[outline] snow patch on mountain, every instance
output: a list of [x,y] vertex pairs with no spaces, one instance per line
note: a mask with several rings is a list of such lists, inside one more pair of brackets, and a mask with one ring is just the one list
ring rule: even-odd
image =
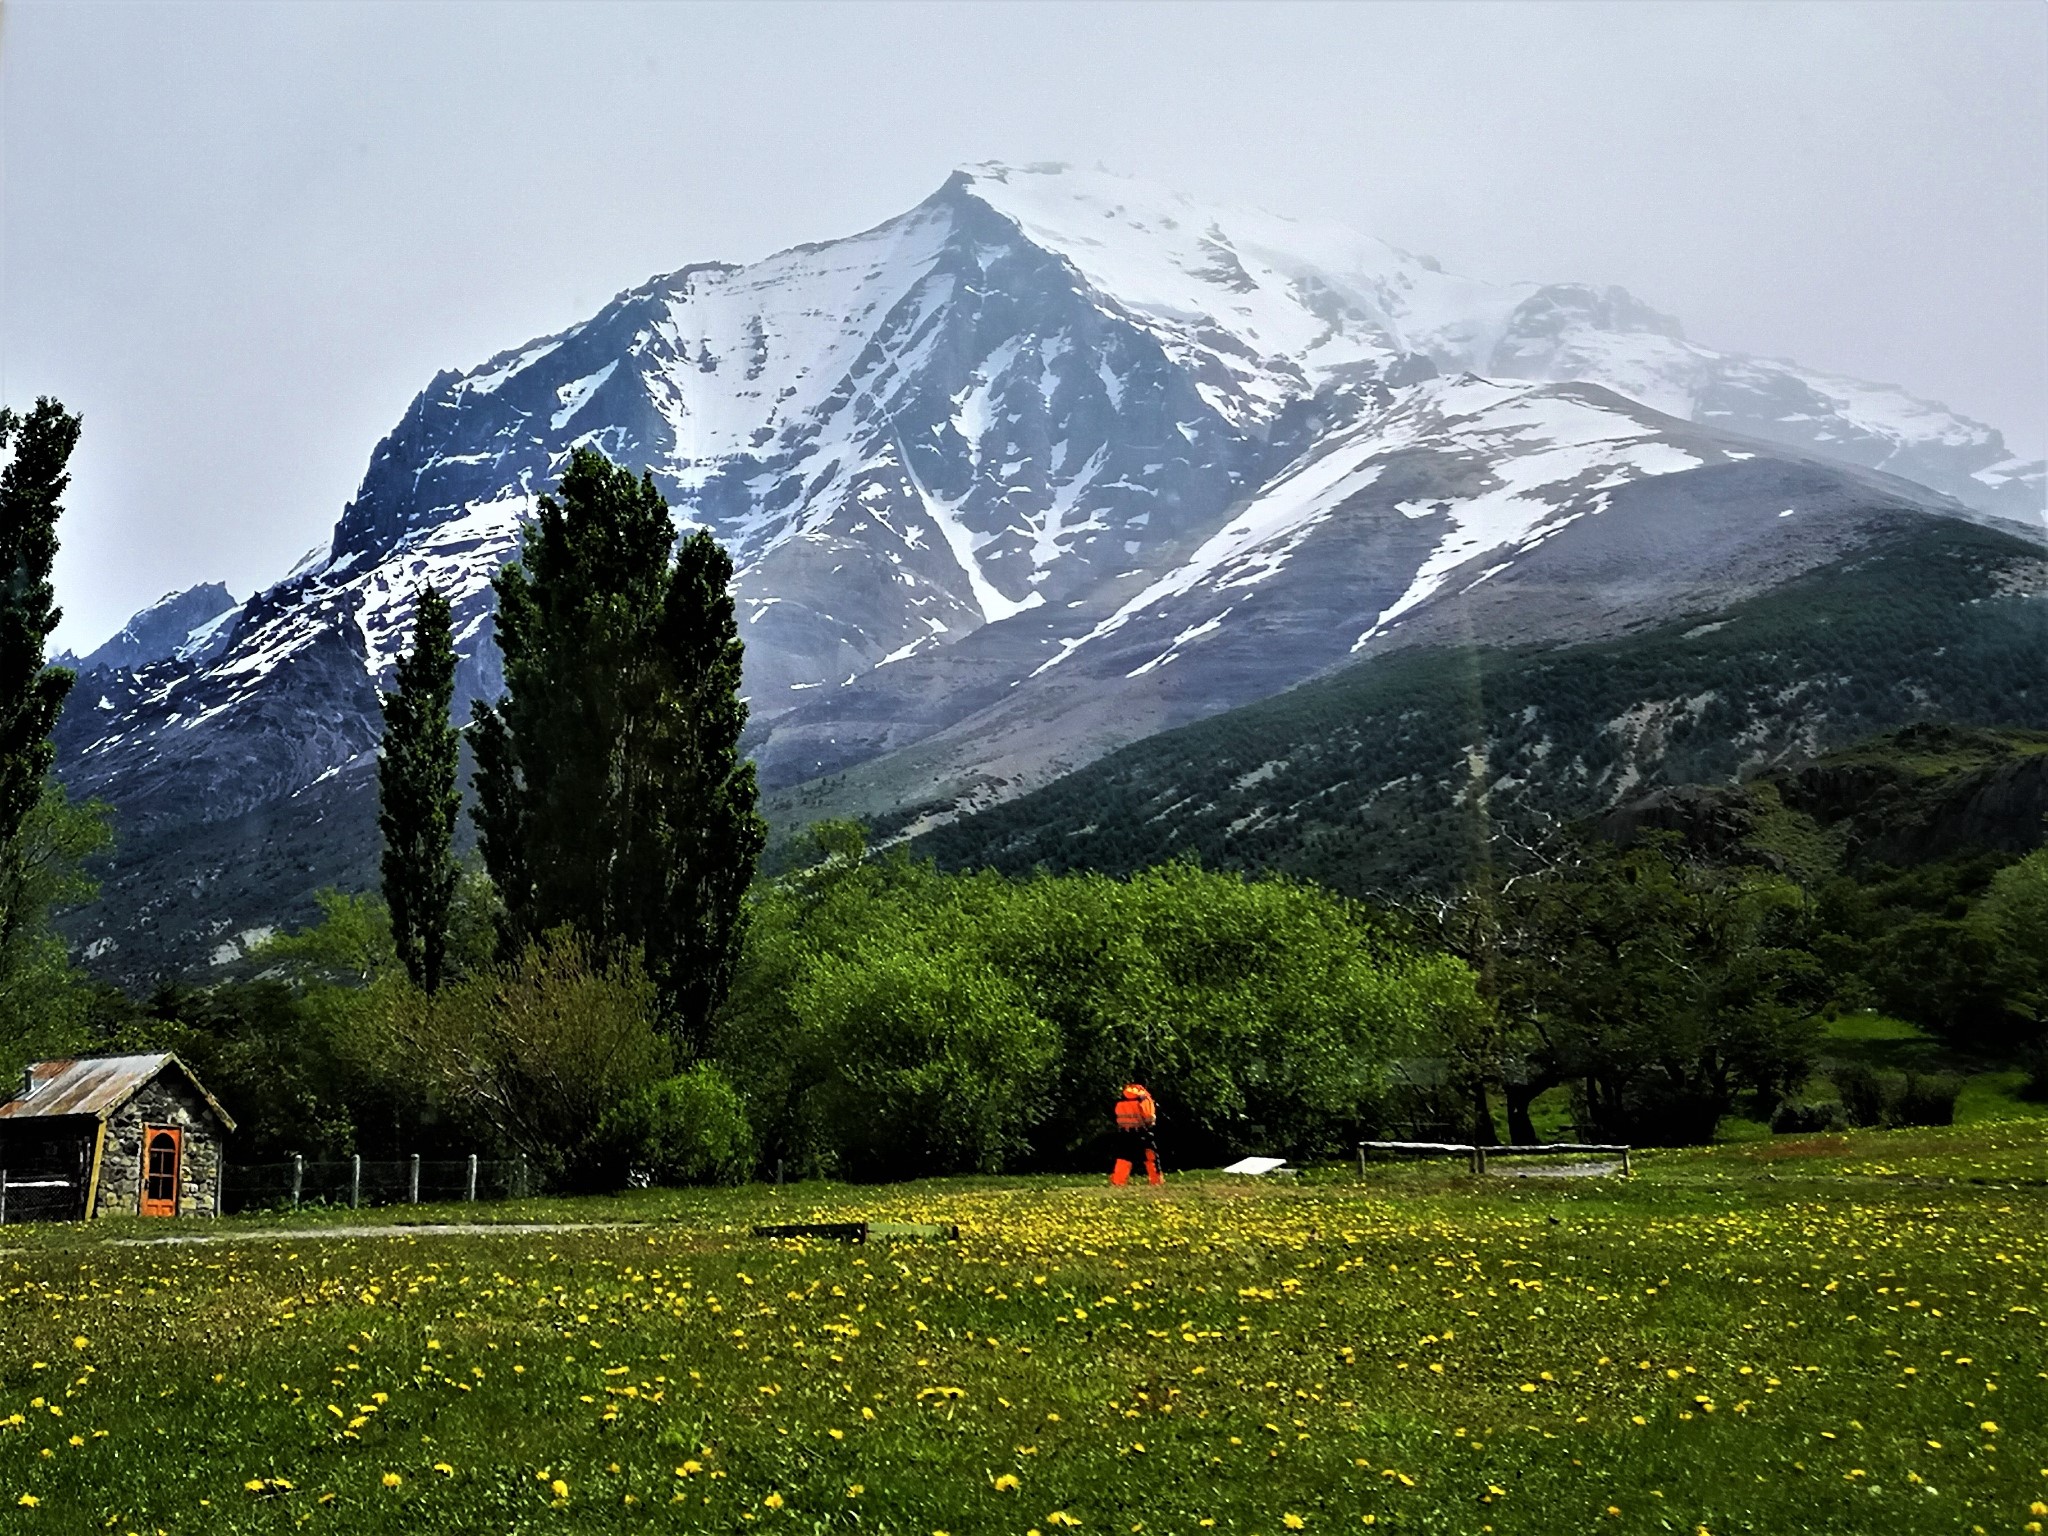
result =
[[[1395,502],[1392,509],[1405,520],[1437,519],[1443,529],[1399,597],[1376,615],[1353,649],[1379,636],[1439,591],[1450,574],[1486,552],[1527,551],[1582,516],[1600,514],[1613,490],[1637,479],[1699,468],[1704,458],[1664,439],[1670,424],[1609,397],[1554,387],[1488,380],[1468,375],[1394,391],[1386,408],[1355,428],[1330,436],[1268,483],[1229,522],[1182,561],[1085,632],[1060,640],[1060,650],[1030,673],[1038,677],[1141,617],[1168,619],[1174,602],[1200,590],[1212,603],[1266,581],[1283,569],[1315,531],[1396,466],[1424,455],[1448,472],[1437,476],[1444,486],[1471,486],[1428,499]],[[1171,646],[1131,676],[1163,664],[1183,645],[1219,630],[1231,606],[1176,633]],[[1507,568],[1511,559],[1480,575],[1480,581]]]
[[1377,434],[1373,451],[1383,453],[1417,444],[1427,432],[1440,450],[1460,453],[1485,466],[1493,485],[1475,496],[1447,497],[1434,505],[1447,517],[1448,531],[1418,569],[1403,596],[1383,611],[1353,646],[1357,650],[1438,591],[1449,574],[1478,555],[1511,547],[1528,549],[1579,516],[1602,512],[1606,499],[1596,495],[1587,510],[1560,517],[1560,510],[1585,494],[1610,491],[1637,478],[1700,468],[1703,459],[1658,438],[1658,426],[1579,396],[1467,378],[1439,392],[1418,391],[1418,399]]
[[[1220,589],[1254,584],[1277,571],[1314,525],[1333,513],[1349,495],[1373,483],[1384,467],[1371,461],[1378,448],[1369,446],[1350,451],[1340,449],[1315,455],[1287,472],[1214,535],[1202,543],[1185,562],[1153,582],[1081,636],[1062,639],[1060,652],[1031,671],[1036,677],[1059,665],[1083,646],[1123,628],[1135,617],[1206,582]],[[1178,638],[1194,638],[1194,631]]]

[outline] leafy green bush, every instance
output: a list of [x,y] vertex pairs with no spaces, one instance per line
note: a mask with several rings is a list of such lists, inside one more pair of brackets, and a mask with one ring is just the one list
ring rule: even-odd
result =
[[2018,1091],[2021,1098],[2031,1102],[2048,1102],[2048,1039],[2038,1038],[2021,1052],[2019,1064],[2025,1075]]
[[1851,1124],[1858,1127],[1876,1127],[1886,1124],[1903,1084],[1903,1077],[1898,1074],[1883,1074],[1862,1063],[1846,1063],[1835,1068],[1831,1073],[1839,1093],[1843,1110]]
[[1848,1063],[1832,1071],[1850,1122],[1857,1127],[1935,1126],[1953,1124],[1956,1101],[1962,1089],[1962,1078],[1950,1073],[1921,1074],[1877,1071],[1862,1063]]
[[1899,1095],[1894,1123],[1903,1126],[1946,1126],[1954,1123],[1955,1107],[1963,1085],[1962,1077],[1950,1073],[1908,1074]]
[[824,1043],[835,1065],[819,1098],[824,1124],[844,1173],[858,1179],[906,1178],[949,1172],[997,1172],[1027,1147],[1029,1133],[1042,1116],[1060,1041],[1051,1025],[1031,1012],[1015,985],[965,946],[945,944],[934,935],[901,930],[873,938],[852,955],[821,957],[805,979],[795,1004],[799,1015]]
[[1779,1105],[1769,1122],[1773,1134],[1809,1134],[1844,1130],[1851,1124],[1842,1104],[1833,1102],[1800,1102],[1788,1100]]
[[609,1111],[600,1125],[598,1139],[628,1178],[638,1172],[660,1185],[736,1184],[744,1181],[754,1169],[754,1139],[741,1098],[722,1072],[711,1063],[699,1063],[681,1074],[659,1080]]
[[602,1183],[613,1166],[599,1128],[617,1107],[672,1070],[671,1046],[658,1028],[656,991],[635,954],[603,955],[566,927],[527,944],[507,964],[477,972],[429,996],[391,977],[372,990],[379,1003],[363,1023],[382,1034],[377,1048],[385,1060],[408,1060],[432,1082],[450,1108],[480,1133],[527,1155],[543,1177],[565,1177],[575,1184]]

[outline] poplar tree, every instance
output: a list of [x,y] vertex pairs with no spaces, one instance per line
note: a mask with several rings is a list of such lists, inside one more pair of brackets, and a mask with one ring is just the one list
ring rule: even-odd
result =
[[42,397],[25,417],[0,407],[0,452],[13,451],[0,476],[0,857],[12,861],[25,823],[43,795],[45,778],[55,758],[51,735],[74,679],[69,671],[45,666],[46,641],[60,619],[50,575],[58,545],[56,525],[69,481],[68,462],[79,438],[80,419],[52,398]]
[[460,804],[458,781],[459,738],[451,718],[455,667],[450,608],[444,596],[430,585],[418,592],[412,649],[397,663],[397,690],[383,698],[384,733],[379,768],[380,826],[383,835],[382,882],[397,950],[415,986],[430,992],[439,988],[446,960],[451,911],[459,872],[452,843]]
[[51,582],[62,497],[69,484],[68,463],[79,438],[80,420],[47,396],[25,415],[0,407],[0,557],[0,1080],[6,1080],[27,1059],[75,1050],[82,995],[62,941],[46,921],[52,907],[88,899],[97,888],[81,864],[111,841],[104,806],[72,806],[49,770],[55,757],[51,735],[74,679],[70,671],[46,666],[46,640],[61,618]]
[[731,559],[707,532],[694,532],[677,547],[669,509],[648,475],[637,478],[591,449],[578,449],[555,496],[543,497],[517,561],[496,577],[498,638],[507,690],[499,706],[478,705],[473,728],[481,851],[505,906],[510,940],[524,943],[566,924],[601,946],[640,951],[668,1028],[687,1053],[701,1053],[738,958],[743,898],[765,840],[753,766],[738,754],[747,711],[739,696],[743,650],[730,593]]

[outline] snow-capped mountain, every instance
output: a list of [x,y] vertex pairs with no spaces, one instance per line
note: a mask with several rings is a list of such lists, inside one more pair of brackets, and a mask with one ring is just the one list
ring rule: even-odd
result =
[[[588,444],[653,476],[684,522],[707,526],[734,551],[757,749],[769,782],[789,782],[984,722],[1062,742],[1048,766],[1199,711],[1275,691],[1344,656],[1431,633],[1432,614],[1485,600],[1503,638],[1572,634],[1807,567],[1878,508],[2040,516],[2042,467],[2013,465],[1996,432],[1896,391],[1708,350],[1620,290],[1482,284],[1334,226],[1208,208],[1103,172],[983,166],[959,172],[920,206],[865,233],[739,265],[693,265],[620,295],[589,321],[432,380],[381,445],[329,545],[206,633],[206,645],[97,679],[59,732],[65,778],[116,803],[129,846],[203,847],[194,825],[326,815],[365,786],[377,735],[376,691],[408,638],[414,590],[431,581],[455,602],[464,700],[497,691],[488,584],[573,447]],[[1535,590],[1566,549],[1584,551],[1591,606]],[[1047,728],[1068,714],[1100,720],[1080,734]]]
[[241,606],[225,586],[218,583],[208,583],[166,595],[131,617],[120,632],[82,658],[63,652],[53,663],[82,673],[105,669],[136,670],[170,658],[188,662],[205,659],[225,640],[228,623]]

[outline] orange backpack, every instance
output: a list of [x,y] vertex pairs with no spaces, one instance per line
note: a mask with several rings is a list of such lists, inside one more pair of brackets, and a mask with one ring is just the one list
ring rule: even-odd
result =
[[1120,1131],[1133,1132],[1151,1129],[1156,1123],[1156,1104],[1149,1092],[1141,1085],[1130,1085],[1115,1105],[1116,1126]]

